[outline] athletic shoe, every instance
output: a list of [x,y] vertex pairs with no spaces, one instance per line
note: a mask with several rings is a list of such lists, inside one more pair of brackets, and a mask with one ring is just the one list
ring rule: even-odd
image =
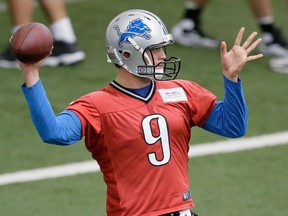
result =
[[19,68],[18,64],[17,63],[15,55],[13,54],[11,49],[9,48],[11,47],[7,48],[4,52],[0,54],[0,68]]
[[173,27],[171,32],[174,40],[177,43],[184,46],[193,47],[214,48],[219,48],[220,44],[220,40],[210,37],[206,35],[199,29],[195,29],[195,25],[192,19],[182,19],[180,22]]
[[85,53],[79,50],[76,44],[77,43],[68,43],[61,41],[54,41],[54,47],[52,51],[52,54],[44,61],[42,65],[44,66],[55,67],[61,65],[73,65],[82,61],[85,59]]
[[276,72],[281,73],[288,74],[288,57],[277,57],[279,58],[274,58],[270,59],[269,64],[269,65],[271,69],[272,70]]
[[[52,53],[42,64],[42,66],[57,67],[55,66],[64,65],[72,65],[80,62],[84,60],[85,58],[85,53],[79,50],[76,44],[74,42],[73,44],[62,42],[64,41],[57,41],[55,42],[54,43],[54,47],[52,51]],[[16,58],[12,51],[10,47],[8,47],[4,52],[0,54],[0,68],[19,68],[18,64],[17,63]]]
[[268,56],[278,56],[276,57],[288,56],[288,44],[282,35],[282,34],[278,29],[274,29],[274,30],[272,33],[266,32],[262,34],[262,42],[259,46],[260,51],[265,55]]

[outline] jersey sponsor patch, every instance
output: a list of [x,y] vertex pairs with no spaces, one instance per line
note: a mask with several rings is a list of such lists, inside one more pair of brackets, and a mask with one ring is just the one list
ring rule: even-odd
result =
[[188,191],[184,191],[182,194],[183,201],[186,201],[192,198],[190,190],[186,190]]
[[176,88],[162,89],[158,89],[158,91],[164,103],[173,102],[186,101],[188,100],[185,92],[182,87],[178,87]]

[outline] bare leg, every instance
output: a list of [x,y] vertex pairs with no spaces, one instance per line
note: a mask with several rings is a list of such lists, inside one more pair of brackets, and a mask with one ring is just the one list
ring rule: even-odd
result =
[[67,16],[66,6],[65,5],[65,1],[63,0],[41,0],[40,2],[42,7],[48,18],[51,23],[52,23],[58,20]]
[[248,0],[249,4],[254,15],[256,19],[270,16],[273,16],[272,11],[272,9],[271,0]]
[[54,40],[59,41],[63,41],[69,43],[75,43],[76,41],[76,36],[73,29],[71,21],[67,13],[65,2],[64,0],[41,0],[41,5],[51,24],[50,28],[53,34]]
[[33,1],[31,0],[9,0],[8,3],[9,10],[11,22],[12,24],[12,33],[16,31],[20,25],[31,22],[33,17]]
[[85,59],[85,53],[79,50],[76,43],[77,39],[69,16],[68,15],[66,7],[64,0],[41,0],[40,2],[41,6],[50,22],[50,28],[53,35],[54,41],[54,48],[51,56],[44,61],[42,65],[55,66],[60,64],[69,65],[74,64],[81,61]]

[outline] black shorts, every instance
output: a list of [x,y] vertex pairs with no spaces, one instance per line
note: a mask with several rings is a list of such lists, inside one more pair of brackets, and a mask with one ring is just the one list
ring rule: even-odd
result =
[[[180,216],[180,212],[178,210],[177,212],[173,212],[162,215],[160,216]],[[198,215],[194,213],[190,210],[191,211],[191,215],[194,216],[198,216]]]

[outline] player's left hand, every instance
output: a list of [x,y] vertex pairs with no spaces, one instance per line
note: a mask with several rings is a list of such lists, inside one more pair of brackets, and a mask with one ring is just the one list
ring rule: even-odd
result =
[[220,49],[221,49],[221,60],[223,72],[224,76],[229,79],[236,82],[238,81],[238,75],[248,61],[252,61],[260,58],[263,57],[263,54],[258,54],[249,56],[249,54],[261,43],[262,39],[260,38],[259,38],[252,43],[253,40],[257,34],[257,32],[254,32],[250,34],[250,35],[242,45],[241,44],[242,39],[245,29],[243,26],[239,31],[233,47],[232,48],[228,53],[227,51],[227,47],[226,42],[222,41]]

